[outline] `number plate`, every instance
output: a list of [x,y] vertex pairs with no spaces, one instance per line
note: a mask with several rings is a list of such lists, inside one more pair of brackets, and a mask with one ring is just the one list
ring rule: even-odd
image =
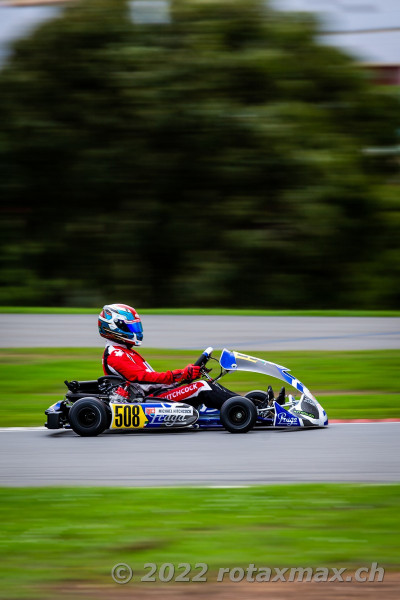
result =
[[133,404],[117,404],[111,403],[110,406],[112,410],[112,414],[111,429],[137,429],[144,428],[148,421],[141,404],[137,403]]

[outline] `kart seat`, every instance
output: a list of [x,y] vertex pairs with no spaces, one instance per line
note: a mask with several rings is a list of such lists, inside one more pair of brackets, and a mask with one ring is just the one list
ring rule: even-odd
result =
[[66,380],[64,383],[73,394],[98,394],[103,391],[109,388],[120,384],[124,382],[123,378],[118,376],[110,375],[105,375],[107,376],[102,376],[95,380],[81,381],[76,381],[76,380],[69,382]]
[[73,380],[69,382],[65,379],[64,383],[72,393],[88,393],[99,394],[99,385],[98,380],[80,381]]
[[99,386],[110,384],[114,386],[123,383],[125,383],[125,379],[117,375],[107,375],[99,377],[97,381]]

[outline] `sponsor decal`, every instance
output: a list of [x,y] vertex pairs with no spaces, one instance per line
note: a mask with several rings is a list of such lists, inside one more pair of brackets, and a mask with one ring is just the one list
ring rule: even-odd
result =
[[300,422],[298,417],[283,413],[279,413],[277,416],[276,420],[275,425],[292,426],[300,426]]
[[276,414],[275,415],[274,426],[293,427],[301,427],[302,423],[298,417],[290,413],[281,407],[278,403],[274,402]]
[[233,353],[235,357],[235,358],[244,360],[249,362],[256,363],[258,362],[258,359],[244,354],[239,353],[234,351]]
[[175,424],[184,424],[191,421],[192,414],[181,414],[172,413],[168,414],[161,414],[149,415],[150,423],[153,425],[159,425],[163,424],[166,426],[172,426]]
[[156,408],[154,407],[146,407],[145,410],[146,415],[155,415],[156,411]]
[[192,414],[193,412],[193,408],[191,407],[173,407],[169,408],[157,408],[156,410],[156,414],[162,415],[181,414]]
[[160,397],[164,398],[168,400],[172,400],[177,401],[197,395],[202,389],[209,389],[208,383],[201,381],[197,382],[173,389],[167,392],[160,394]]
[[318,417],[306,411],[300,410],[292,410],[293,413],[297,415],[300,415],[308,417],[313,419],[317,419]]

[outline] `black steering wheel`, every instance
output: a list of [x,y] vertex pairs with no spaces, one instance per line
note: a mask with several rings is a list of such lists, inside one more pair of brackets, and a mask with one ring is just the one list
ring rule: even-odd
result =
[[194,364],[194,366],[197,366],[204,367],[210,358],[213,350],[213,348],[209,347],[201,354]]

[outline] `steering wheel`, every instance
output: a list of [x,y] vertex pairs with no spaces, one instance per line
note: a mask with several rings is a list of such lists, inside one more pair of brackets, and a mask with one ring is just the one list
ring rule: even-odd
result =
[[196,366],[204,367],[210,358],[213,351],[213,347],[208,347],[199,357],[194,364]]

